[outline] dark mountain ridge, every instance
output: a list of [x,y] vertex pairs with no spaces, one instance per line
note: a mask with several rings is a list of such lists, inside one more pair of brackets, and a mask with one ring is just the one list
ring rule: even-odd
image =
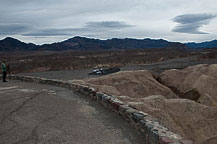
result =
[[115,38],[106,40],[102,40],[76,36],[76,37],[71,38],[64,41],[50,44],[36,45],[32,43],[25,43],[13,38],[8,37],[2,40],[0,40],[0,51],[35,51],[39,50],[41,51],[45,50],[54,51],[75,50],[88,50],[115,50],[134,49],[138,49],[159,48],[175,48],[179,49],[194,48],[208,48],[217,47],[217,40],[211,41],[212,42],[196,43],[189,43],[185,44],[177,42],[171,42],[161,39],[156,39],[158,40],[146,38],[147,39],[135,39],[129,38],[121,39]]
[[74,37],[59,43],[47,44],[40,46],[39,50],[112,50],[131,49],[136,49],[155,48],[168,48],[176,46],[177,48],[181,48],[185,47],[185,45],[180,43],[174,42],[169,42],[165,40],[159,39],[161,40],[145,39],[141,39],[143,40],[137,39],[129,39],[131,38],[119,39],[115,38],[106,40],[93,39],[82,37]]
[[199,49],[204,48],[216,48],[217,46],[217,40],[211,40],[213,41],[209,41],[198,43],[193,42],[191,43],[186,43],[186,46],[190,48],[195,48]]
[[32,43],[27,43],[29,44],[20,41],[16,39],[9,37],[6,38],[2,40],[0,40],[0,51],[30,51],[37,50],[39,46],[36,45]]

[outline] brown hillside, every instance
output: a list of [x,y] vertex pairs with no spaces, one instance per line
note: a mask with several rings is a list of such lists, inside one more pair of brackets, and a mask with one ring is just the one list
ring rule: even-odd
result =
[[211,105],[216,104],[212,102],[217,102],[217,64],[210,65],[204,64],[203,65],[199,65],[193,66],[186,68],[183,70],[176,70],[176,69],[164,71],[160,76],[160,78],[161,82],[170,87],[174,87],[176,89],[181,92],[186,92],[192,89],[193,89],[199,92],[201,96],[198,101],[207,105]]
[[[181,135],[185,138],[193,140],[197,144],[215,144],[217,141],[217,108],[213,99],[216,100],[217,69],[217,65],[198,65],[196,66],[190,67],[183,70],[170,70],[163,72],[160,76],[161,83],[153,77],[151,73],[147,71],[133,71],[121,72],[97,78],[86,79],[83,82],[105,93],[116,95],[117,98],[134,107],[151,115],[159,120],[159,122],[167,127],[171,130]],[[193,96],[199,93],[199,101],[188,100],[188,96]],[[178,97],[182,95],[182,98]],[[183,99],[185,96],[187,99]]]
[[154,95],[156,96],[151,96],[141,99],[127,100],[128,102],[126,103],[130,104],[138,109],[143,111],[151,115],[159,120],[160,122],[171,130],[180,134],[184,137],[192,140],[197,144],[204,142],[208,141],[207,142],[206,144],[210,144],[212,143],[208,143],[210,137],[216,137],[217,135],[217,108],[215,107],[211,107],[203,105],[187,99],[168,99],[162,96],[157,95],[159,96]]
[[119,96],[124,95],[129,96],[133,98],[141,98],[152,95],[162,95],[166,97],[167,98],[177,98],[177,96],[168,88],[156,81],[150,72],[143,70],[139,70],[141,71],[129,71],[121,72],[105,76],[102,77],[85,80],[85,82],[91,85],[99,90],[109,94],[111,94]]

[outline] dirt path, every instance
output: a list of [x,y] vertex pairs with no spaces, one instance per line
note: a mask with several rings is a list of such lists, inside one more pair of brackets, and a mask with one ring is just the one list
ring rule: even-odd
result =
[[63,88],[51,86],[15,81],[10,81],[7,83],[0,83],[0,144],[32,144],[43,143],[58,144],[62,143],[67,144],[142,144],[144,139],[136,133],[136,131],[116,114],[105,109],[91,100],[75,94],[70,90]]

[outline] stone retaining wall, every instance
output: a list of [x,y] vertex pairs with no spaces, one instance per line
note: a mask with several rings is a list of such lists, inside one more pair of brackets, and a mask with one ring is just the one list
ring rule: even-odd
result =
[[144,112],[136,110],[136,109],[125,104],[114,96],[105,94],[101,92],[96,91],[94,88],[83,85],[72,83],[67,82],[65,81],[53,79],[48,79],[35,77],[27,76],[20,76],[12,75],[11,74],[10,79],[19,80],[28,82],[32,82],[44,84],[48,84],[58,86],[65,87],[71,89],[75,92],[83,95],[97,101],[104,106],[104,107],[113,111],[120,114],[123,118],[125,120],[130,123],[137,129],[139,133],[145,137],[145,139],[144,144],[193,144],[193,142],[189,140],[185,140],[179,135],[169,130],[165,127],[159,124],[159,123],[156,119]]

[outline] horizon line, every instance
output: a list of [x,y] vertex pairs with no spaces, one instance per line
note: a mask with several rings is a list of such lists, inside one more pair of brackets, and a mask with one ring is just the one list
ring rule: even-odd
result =
[[147,37],[145,38],[135,38],[131,37],[119,38],[116,37],[105,39],[96,38],[84,36],[76,36],[70,37],[66,39],[59,41],[50,43],[36,44],[32,42],[26,42],[17,38],[15,38],[11,36],[7,36],[2,39],[0,39],[0,41],[2,41],[8,38],[14,39],[27,44],[32,44],[40,46],[43,45],[47,44],[51,44],[63,42],[70,39],[76,38],[76,37],[89,39],[98,40],[105,41],[115,39],[123,40],[126,39],[141,40],[149,39],[152,40],[163,40],[169,42],[179,43],[183,44],[194,43],[198,44],[200,43],[209,42],[217,40],[217,39],[208,40],[199,42],[187,42],[171,41],[166,39],[160,38],[151,38]]

